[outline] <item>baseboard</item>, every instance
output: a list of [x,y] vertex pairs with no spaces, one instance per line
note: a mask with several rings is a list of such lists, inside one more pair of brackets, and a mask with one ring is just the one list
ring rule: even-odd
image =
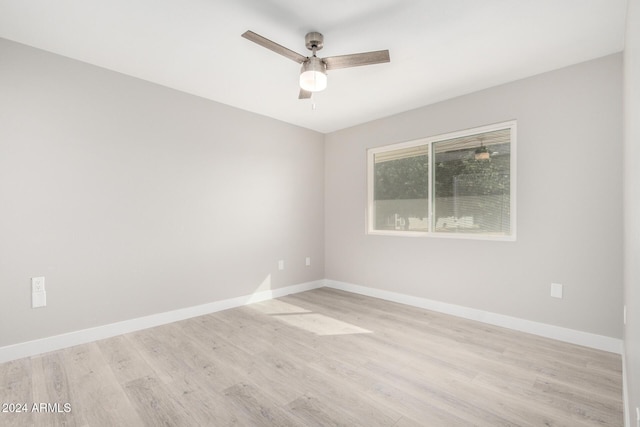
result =
[[170,311],[77,331],[8,346],[0,347],[0,363],[44,353],[108,338],[119,335],[187,319],[245,305],[319,288],[324,285],[324,279],[276,289],[257,292],[252,294],[213,302],[201,305]]
[[622,340],[604,336],[542,323],[527,320],[476,309],[388,291],[327,279],[324,286],[328,287],[382,299],[430,310],[507,328],[583,346],[618,354],[622,354]]

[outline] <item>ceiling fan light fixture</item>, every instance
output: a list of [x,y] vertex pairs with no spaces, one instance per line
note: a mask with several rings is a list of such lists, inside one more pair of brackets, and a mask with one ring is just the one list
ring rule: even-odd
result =
[[311,92],[316,92],[324,90],[327,86],[327,80],[326,67],[320,58],[313,56],[303,63],[299,81],[301,89]]
[[299,78],[300,89],[298,99],[311,99],[312,93],[324,90],[327,86],[327,70],[332,70],[390,62],[389,50],[384,50],[320,58],[316,57],[316,52],[324,47],[324,36],[318,32],[309,32],[305,37],[305,46],[313,53],[310,57],[302,55],[251,31],[246,31],[242,37],[298,63],[302,65]]
[[491,154],[486,146],[484,146],[481,141],[481,146],[476,149],[474,154],[475,160],[489,160],[491,156]]

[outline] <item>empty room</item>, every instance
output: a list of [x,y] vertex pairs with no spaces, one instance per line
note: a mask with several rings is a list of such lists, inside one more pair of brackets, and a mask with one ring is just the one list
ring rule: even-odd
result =
[[0,0],[0,426],[609,426],[640,427],[640,37],[640,0],[366,0],[317,2],[286,0],[82,1]]

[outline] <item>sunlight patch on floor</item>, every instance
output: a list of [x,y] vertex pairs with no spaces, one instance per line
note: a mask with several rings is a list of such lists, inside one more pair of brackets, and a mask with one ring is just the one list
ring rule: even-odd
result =
[[310,313],[292,314],[284,314],[274,315],[274,317],[288,324],[308,331],[320,335],[338,335],[351,334],[372,333],[372,331],[335,319],[331,317],[316,313]]
[[311,311],[305,309],[292,304],[291,304],[275,299],[271,300],[265,301],[258,303],[252,304],[251,308],[262,313],[267,314],[277,314],[300,313],[310,313]]
[[255,303],[250,305],[251,308],[257,311],[271,316],[287,324],[321,336],[372,333],[372,331],[339,320],[322,314],[316,313],[298,306],[276,299]]

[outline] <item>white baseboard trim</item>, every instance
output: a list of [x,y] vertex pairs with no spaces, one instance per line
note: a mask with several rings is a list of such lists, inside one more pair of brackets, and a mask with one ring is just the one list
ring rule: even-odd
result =
[[183,320],[224,310],[314,289],[324,287],[324,279],[271,290],[262,291],[252,294],[181,309],[151,315],[87,329],[67,333],[8,346],[0,347],[0,363],[44,353],[108,338],[119,335]]
[[403,294],[327,279],[324,286],[332,288],[382,299],[452,315],[463,318],[503,327],[553,339],[622,355],[623,340],[556,326],[481,310]]
[[628,392],[627,374],[626,359],[626,353],[624,343],[622,345],[622,369],[623,391],[623,396],[624,418],[624,427],[631,427],[631,423],[632,423],[630,411],[631,411]]

